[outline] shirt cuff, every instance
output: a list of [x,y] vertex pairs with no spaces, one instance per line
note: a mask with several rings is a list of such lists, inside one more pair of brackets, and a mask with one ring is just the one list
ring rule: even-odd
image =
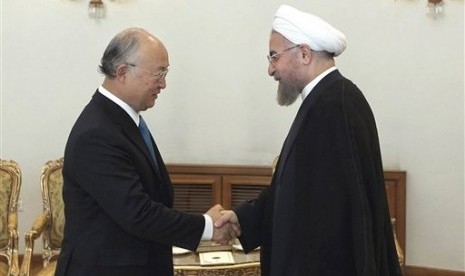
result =
[[211,217],[205,214],[203,214],[203,215],[205,219],[205,225],[201,240],[211,240],[213,236],[213,222]]

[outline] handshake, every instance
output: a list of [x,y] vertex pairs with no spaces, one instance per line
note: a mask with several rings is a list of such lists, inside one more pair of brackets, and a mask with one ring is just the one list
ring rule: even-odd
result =
[[240,236],[241,230],[238,219],[235,213],[231,210],[225,210],[221,205],[217,204],[208,210],[205,214],[212,218],[213,224],[213,232],[212,241],[213,241],[222,245],[228,244],[230,240],[234,239]]

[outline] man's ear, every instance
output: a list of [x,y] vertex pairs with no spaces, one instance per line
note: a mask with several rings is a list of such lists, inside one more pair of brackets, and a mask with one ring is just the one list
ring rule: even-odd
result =
[[116,78],[119,80],[123,80],[125,79],[127,74],[129,70],[128,65],[126,64],[122,64],[118,66],[116,70]]
[[308,45],[304,44],[303,44],[301,45],[300,46],[301,53],[303,60],[304,64],[309,64],[311,62],[312,56],[312,51]]

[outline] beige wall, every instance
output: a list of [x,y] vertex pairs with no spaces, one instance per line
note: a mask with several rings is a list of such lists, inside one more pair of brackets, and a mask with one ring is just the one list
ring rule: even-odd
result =
[[[103,78],[96,72],[102,52],[113,35],[122,28],[137,25],[152,31],[164,41],[170,52],[171,70],[168,76],[168,87],[157,100],[156,107],[144,114],[167,162],[268,165],[279,151],[299,104],[286,108],[278,107],[275,101],[276,83],[266,75],[267,64],[268,38],[272,17],[281,1],[210,0],[194,1],[167,0],[161,1],[146,0],[106,1],[108,18],[97,22],[87,17],[87,0],[2,0],[1,99],[1,158],[15,159],[21,164],[24,176],[21,196],[24,210],[20,215],[20,229],[22,235],[41,209],[39,182],[40,169],[47,160],[61,157],[68,133],[74,121]],[[371,104],[377,119],[385,168],[407,170],[407,264],[465,271],[464,256],[464,0],[445,0],[444,17],[434,20],[425,15],[426,0],[339,1],[333,0],[286,1],[288,3],[317,14],[331,22],[348,36],[348,50],[336,60],[341,72],[360,87]]]

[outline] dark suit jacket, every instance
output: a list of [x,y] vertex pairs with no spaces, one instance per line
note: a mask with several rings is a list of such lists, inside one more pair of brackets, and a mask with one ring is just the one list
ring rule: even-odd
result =
[[205,223],[202,215],[186,214],[171,209],[173,202],[173,193],[169,176],[154,142],[159,168],[157,170],[136,124],[123,109],[97,91],[77,120],[71,132],[65,149],[63,175],[64,179],[63,198],[65,205],[65,222],[64,237],[55,275],[112,275],[173,275],[172,245],[177,245],[194,251],[199,243]]
[[378,137],[374,118],[370,108],[360,90],[337,71],[333,71],[321,80],[302,103],[281,151],[279,161],[270,187],[264,190],[256,200],[245,203],[235,209],[242,229],[241,243],[247,251],[261,245],[261,261],[263,275],[362,276],[383,276],[400,275],[389,216]]

